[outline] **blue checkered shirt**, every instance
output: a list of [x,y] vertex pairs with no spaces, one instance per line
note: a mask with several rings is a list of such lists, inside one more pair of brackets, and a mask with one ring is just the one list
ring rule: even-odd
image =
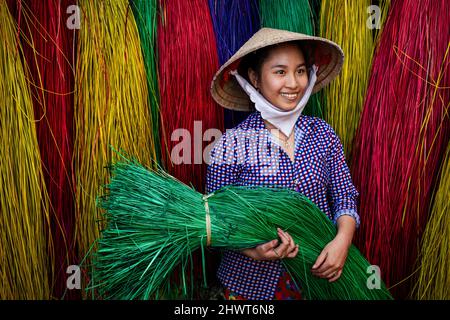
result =
[[[359,217],[357,213],[357,199],[359,195],[351,180],[350,172],[346,163],[341,143],[331,126],[319,118],[301,115],[295,125],[295,158],[293,162],[267,129],[259,112],[255,112],[233,129],[227,131],[215,145],[211,152],[207,175],[206,192],[210,193],[227,185],[248,186],[281,186],[295,190],[306,196],[313,202],[335,223],[340,216],[347,215],[354,217],[359,227]],[[273,299],[278,281],[283,269],[279,260],[271,261],[260,261],[254,260],[236,251],[225,250],[218,271],[218,277],[222,284],[232,291],[250,300]]]

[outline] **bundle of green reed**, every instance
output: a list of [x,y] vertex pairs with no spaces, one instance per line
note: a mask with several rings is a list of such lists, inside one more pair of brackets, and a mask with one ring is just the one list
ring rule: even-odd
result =
[[[192,253],[199,248],[203,254],[206,246],[233,249],[248,248],[277,238],[276,227],[288,230],[300,248],[297,258],[282,260],[292,277],[302,286],[305,299],[391,299],[390,295],[380,280],[380,289],[369,289],[367,272],[369,264],[354,246],[350,249],[345,268],[340,279],[333,283],[314,277],[309,270],[325,245],[332,240],[336,232],[334,225],[309,199],[293,191],[279,188],[253,188],[229,186],[205,196],[163,172],[152,172],[135,162],[120,162],[112,165],[112,179],[107,188],[107,194],[98,198],[98,205],[106,211],[106,228],[98,242],[98,250],[94,253],[90,289],[94,291],[103,299],[150,299],[162,288],[175,266],[181,264],[183,271],[190,263]],[[185,294],[189,291],[185,279]]]

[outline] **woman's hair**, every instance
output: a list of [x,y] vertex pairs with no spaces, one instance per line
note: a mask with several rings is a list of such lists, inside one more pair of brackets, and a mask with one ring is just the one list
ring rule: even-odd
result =
[[250,69],[254,70],[259,78],[261,74],[261,69],[263,64],[267,59],[273,49],[286,44],[293,44],[297,46],[302,52],[304,57],[307,70],[309,70],[312,64],[310,57],[311,57],[310,50],[309,46],[303,42],[295,41],[289,42],[284,42],[280,44],[271,45],[257,50],[244,56],[241,61],[238,68],[238,73],[248,81],[250,82],[248,75],[248,70]]

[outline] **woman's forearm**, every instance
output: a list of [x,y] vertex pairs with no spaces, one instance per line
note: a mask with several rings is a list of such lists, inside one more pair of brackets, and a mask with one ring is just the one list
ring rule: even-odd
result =
[[337,219],[337,227],[338,231],[336,237],[334,238],[340,239],[346,243],[349,247],[352,244],[353,236],[355,232],[356,228],[356,222],[354,218],[350,216],[346,215],[343,215]]

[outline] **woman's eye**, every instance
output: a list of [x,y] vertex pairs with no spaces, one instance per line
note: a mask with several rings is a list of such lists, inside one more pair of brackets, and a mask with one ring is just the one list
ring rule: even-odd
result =
[[278,70],[274,73],[282,75],[283,74],[285,73],[284,70]]
[[302,68],[303,69],[299,69],[298,72],[298,74],[304,74],[302,73],[306,72],[306,70]]

